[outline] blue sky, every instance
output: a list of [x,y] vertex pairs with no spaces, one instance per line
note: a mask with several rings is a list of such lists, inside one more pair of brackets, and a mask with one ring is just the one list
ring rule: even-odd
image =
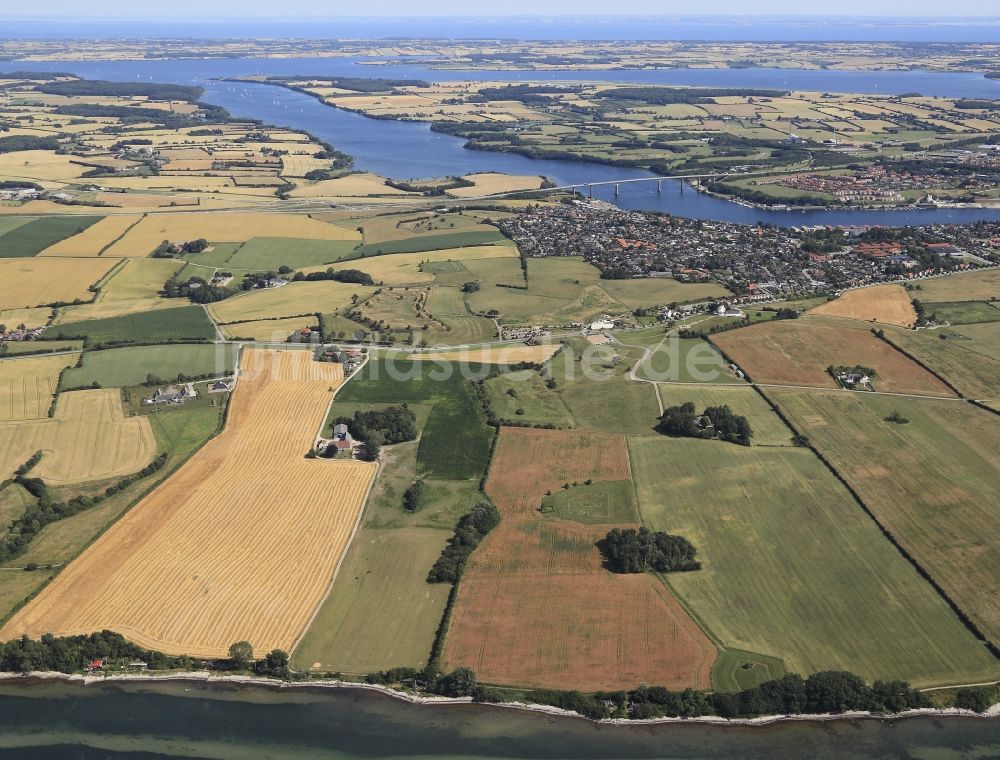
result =
[[780,14],[803,15],[928,16],[999,16],[994,0],[841,0],[835,3],[804,3],[800,0],[703,0],[682,3],[660,0],[627,0],[611,4],[604,0],[504,0],[500,3],[483,4],[474,0],[333,0],[282,0],[276,4],[273,0],[155,0],[143,3],[129,0],[38,0],[18,4],[4,0],[12,6],[0,10],[0,17],[152,18],[223,17],[231,14],[235,17],[307,16],[327,18],[371,16],[464,15],[498,16],[521,15],[667,15],[698,14],[761,15]]

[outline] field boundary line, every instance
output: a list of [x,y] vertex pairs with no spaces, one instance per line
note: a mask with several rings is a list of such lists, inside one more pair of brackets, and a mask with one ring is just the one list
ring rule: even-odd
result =
[[872,334],[878,339],[884,342],[906,358],[912,361],[943,383],[948,388],[961,400],[966,398],[962,392],[957,388],[946,378],[912,354],[892,341],[883,331],[872,331]]
[[[334,570],[326,591],[307,622],[294,641],[288,653],[291,657],[313,624],[332,592],[336,581],[343,564],[352,548],[357,535],[360,530],[363,519],[369,510],[371,493],[383,467],[383,463],[380,458],[376,466],[376,470],[370,479],[351,533]],[[325,426],[337,394],[348,382],[359,374],[361,370],[367,363],[370,355],[366,354],[365,362],[334,391],[324,414],[319,431],[320,437]]]
[[957,689],[983,687],[994,686],[1000,685],[1000,681],[989,681],[991,682],[977,683],[937,686],[920,689],[917,690],[921,692],[928,692],[951,689]]
[[142,213],[136,221],[132,223],[129,227],[113,240],[102,247],[98,252],[97,257],[101,257],[116,244],[122,240],[132,229],[145,219],[146,213]]
[[[996,658],[1000,658],[1000,648],[984,634],[976,623],[949,595],[931,574],[906,547],[902,545],[892,532],[879,518],[875,511],[864,500],[858,491],[824,454],[817,449],[815,444],[810,441],[803,447],[811,451],[834,477],[844,486],[855,501],[876,525],[880,532],[900,554],[937,593],[942,600],[948,605],[962,623],[987,649]],[[773,400],[758,386],[753,386],[769,406],[795,434],[809,440],[794,425],[777,403]]]

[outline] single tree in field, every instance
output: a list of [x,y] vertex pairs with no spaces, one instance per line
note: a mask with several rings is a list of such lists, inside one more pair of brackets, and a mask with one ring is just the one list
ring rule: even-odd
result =
[[249,668],[253,661],[253,647],[248,641],[242,640],[234,643],[229,647],[229,657],[234,669],[243,670]]

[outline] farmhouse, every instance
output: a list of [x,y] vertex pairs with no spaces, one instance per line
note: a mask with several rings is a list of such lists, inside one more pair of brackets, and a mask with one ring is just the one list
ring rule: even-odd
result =
[[173,386],[168,386],[164,388],[158,388],[152,396],[143,399],[143,404],[181,404],[190,399],[197,398],[198,394],[192,383],[186,383],[183,387]]

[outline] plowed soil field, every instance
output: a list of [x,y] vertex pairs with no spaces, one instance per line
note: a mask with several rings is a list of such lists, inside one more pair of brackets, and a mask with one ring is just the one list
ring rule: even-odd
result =
[[474,553],[462,580],[443,654],[448,667],[470,666],[484,682],[568,689],[607,690],[634,687],[642,681],[676,688],[708,686],[710,669],[716,658],[716,649],[658,578],[651,574],[617,575],[604,569],[595,544],[612,526],[571,521],[538,512],[545,490],[558,490],[565,481],[627,481],[630,476],[624,437],[575,431],[502,428],[485,491],[502,512],[502,522]]

